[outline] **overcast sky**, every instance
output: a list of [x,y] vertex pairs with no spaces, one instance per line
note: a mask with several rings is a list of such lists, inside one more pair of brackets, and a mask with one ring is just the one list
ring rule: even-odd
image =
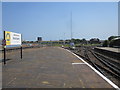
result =
[[3,30],[8,31],[10,31],[23,34],[22,35],[24,40],[37,40],[35,39],[39,36],[43,37],[43,40],[53,40],[66,39],[70,39],[70,29],[71,14],[70,14],[72,11],[72,23],[73,29],[72,27],[73,34],[73,38],[77,38],[81,39],[83,38],[87,39],[94,38],[107,39],[109,36],[114,35],[118,35],[118,3],[116,2],[55,2],[57,3],[53,2],[3,2],[2,6],[2,12],[3,18],[2,22]]

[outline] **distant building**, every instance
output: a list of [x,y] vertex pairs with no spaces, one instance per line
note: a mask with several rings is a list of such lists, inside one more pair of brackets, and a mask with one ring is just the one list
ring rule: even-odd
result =
[[38,41],[42,41],[42,37],[38,37],[37,40]]

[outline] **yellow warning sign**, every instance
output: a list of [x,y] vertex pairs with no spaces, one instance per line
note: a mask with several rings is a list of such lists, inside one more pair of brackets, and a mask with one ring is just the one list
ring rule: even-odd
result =
[[10,33],[12,32],[6,31],[5,30],[5,35],[6,45],[11,45],[11,34]]
[[7,31],[4,31],[5,34],[4,35],[6,43],[6,45],[21,45],[22,43],[21,37],[22,35],[18,33],[11,32]]

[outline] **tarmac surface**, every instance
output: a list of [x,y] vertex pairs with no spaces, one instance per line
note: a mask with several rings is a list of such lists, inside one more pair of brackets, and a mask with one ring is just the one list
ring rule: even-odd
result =
[[75,56],[69,52],[62,48],[54,47],[45,47],[41,48],[23,49],[23,59],[20,59],[20,51],[18,50],[7,53],[7,64],[2,66],[2,78],[3,76],[2,82],[3,88],[114,88],[95,72],[82,61]]

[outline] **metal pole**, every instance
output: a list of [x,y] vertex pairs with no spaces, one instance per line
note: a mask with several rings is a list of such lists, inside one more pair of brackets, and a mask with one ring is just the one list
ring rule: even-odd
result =
[[22,58],[22,33],[21,35],[21,60]]
[[[4,66],[6,63],[6,45],[2,48],[4,48]],[[5,30],[4,32],[4,41],[5,39]]]
[[72,33],[72,11],[71,13],[71,41],[73,36]]
[[21,47],[21,60],[22,58],[22,45]]
[[65,44],[65,32],[64,34],[64,46]]
[[6,64],[6,50],[4,45],[4,64]]

